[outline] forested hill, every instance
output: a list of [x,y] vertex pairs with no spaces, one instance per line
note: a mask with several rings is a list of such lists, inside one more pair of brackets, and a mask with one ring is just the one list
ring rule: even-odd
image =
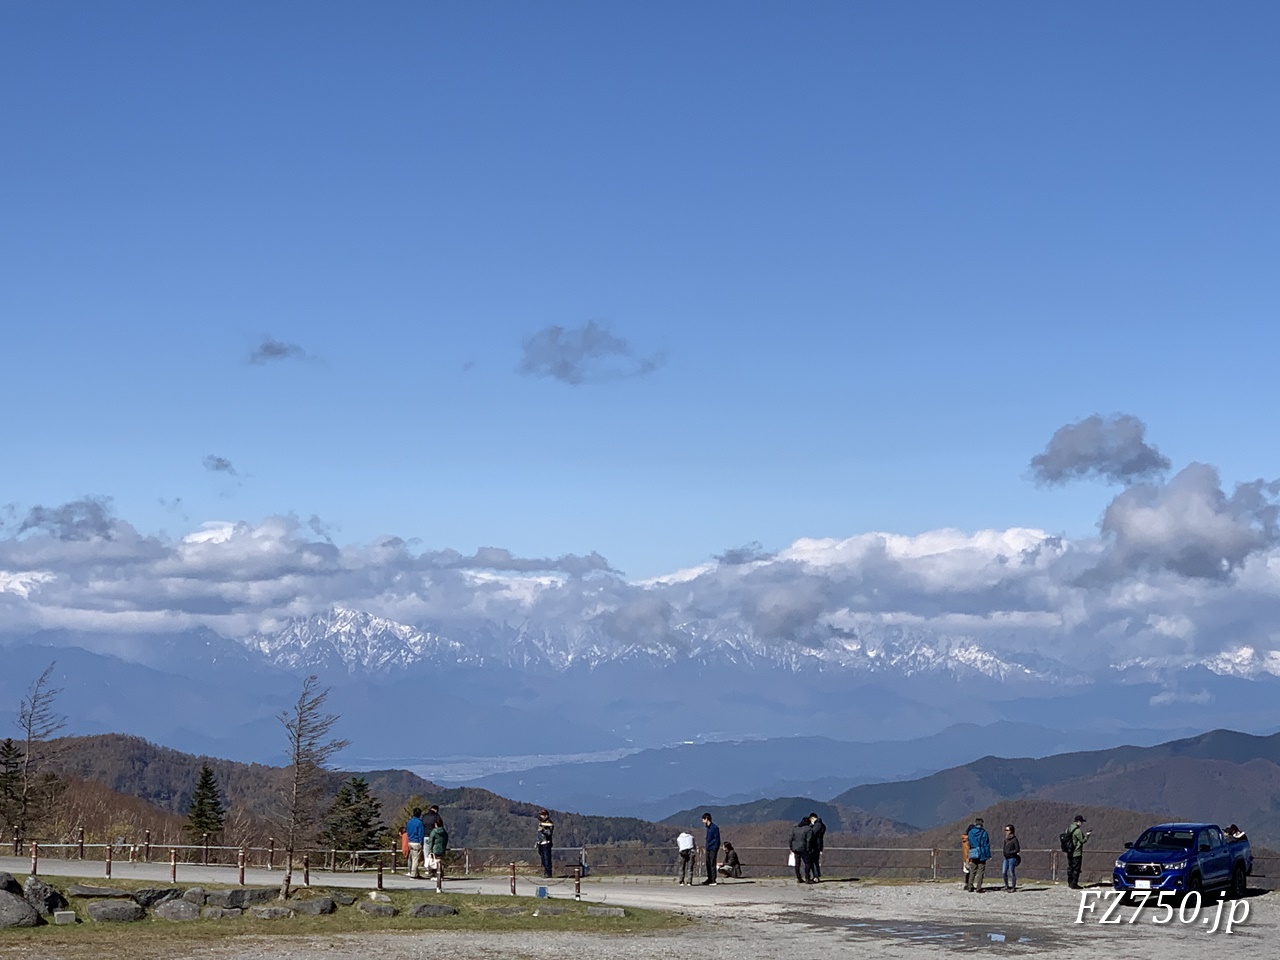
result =
[[[186,815],[201,765],[207,763],[215,774],[229,815],[262,824],[264,831],[279,808],[288,776],[287,768],[243,763],[183,753],[133,736],[110,734],[60,739],[52,745],[59,769],[104,785],[121,794],[140,798],[164,810]],[[402,769],[358,772],[328,771],[329,793],[335,796],[341,782],[353,776],[364,777],[382,804],[384,820],[391,826],[412,798],[439,805],[455,846],[531,848],[535,840],[537,805],[512,801],[478,788],[444,788]],[[672,829],[635,818],[598,817],[555,811],[556,842],[565,846],[594,845],[632,841],[665,843]]]

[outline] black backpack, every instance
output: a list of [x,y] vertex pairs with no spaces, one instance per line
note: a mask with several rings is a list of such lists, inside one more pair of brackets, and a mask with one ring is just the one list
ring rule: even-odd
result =
[[1069,854],[1072,852],[1072,837],[1070,831],[1067,831],[1060,834],[1060,844],[1062,852]]

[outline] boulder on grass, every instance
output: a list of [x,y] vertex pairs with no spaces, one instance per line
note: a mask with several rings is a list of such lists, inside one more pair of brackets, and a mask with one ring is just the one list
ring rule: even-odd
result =
[[48,884],[36,877],[28,876],[24,882],[23,895],[27,902],[43,916],[51,916],[54,912],[66,909],[69,905],[67,899],[58,891]]
[[131,891],[113,887],[98,886],[83,884],[72,884],[67,889],[68,896],[90,899],[107,899],[111,898],[132,899]]
[[279,906],[262,906],[260,905],[249,908],[250,914],[256,918],[268,920],[276,920],[285,919],[294,915],[294,911],[287,907]]
[[185,900],[178,898],[164,901],[158,904],[153,910],[154,916],[163,920],[176,921],[191,921],[199,919],[201,908],[195,904]]
[[338,892],[329,894],[338,906],[350,906],[354,905],[356,901],[356,897],[350,894]]
[[435,903],[422,903],[409,908],[408,915],[415,918],[426,918],[450,916],[459,914],[457,908],[445,904]]
[[0,872],[0,892],[4,892],[21,897],[23,896],[23,888],[14,878],[9,872]]
[[203,888],[197,887],[193,887],[183,891],[182,898],[187,901],[200,905],[206,904],[206,892]]
[[165,902],[182,898],[183,892],[180,888],[170,887],[168,888],[144,888],[133,891],[133,898],[141,907],[150,908]]
[[369,915],[377,917],[393,917],[397,915],[397,911],[395,907],[388,903],[372,902],[365,901],[357,904],[357,909]]
[[228,919],[242,916],[243,910],[236,908],[204,907],[202,913],[203,918],[208,919]]
[[98,922],[135,922],[143,919],[145,915],[143,908],[130,898],[126,900],[112,899],[94,900],[89,902],[86,909],[91,919]]
[[42,921],[39,914],[24,897],[5,891],[0,891],[0,928],[17,927],[32,927],[40,925]]
[[319,897],[306,899],[289,901],[289,905],[296,914],[313,916],[333,914],[336,910],[337,906],[334,900],[328,897]]

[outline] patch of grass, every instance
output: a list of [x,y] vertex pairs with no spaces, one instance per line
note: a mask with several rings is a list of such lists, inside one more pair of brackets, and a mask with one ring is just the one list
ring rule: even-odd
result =
[[[586,916],[588,904],[570,900],[466,894],[438,894],[422,891],[386,891],[399,915],[388,918],[372,916],[352,906],[339,906],[336,913],[325,916],[296,916],[279,920],[262,920],[249,915],[218,920],[166,921],[151,917],[135,923],[98,923],[88,919],[87,900],[68,898],[81,921],[74,925],[0,930],[0,957],[48,957],[50,948],[57,947],[57,956],[65,958],[127,956],[132,960],[171,957],[176,948],[216,943],[229,937],[309,937],[329,935],[435,931],[482,931],[487,932],[574,931],[623,936],[682,929],[693,921],[679,914],[627,907],[625,917]],[[410,908],[419,903],[443,903],[460,911],[454,916],[417,919],[405,915]],[[368,900],[368,891],[313,888],[301,891],[296,900],[345,893],[357,896],[357,903]],[[126,890],[174,885],[133,881],[90,881],[91,885]],[[65,893],[70,882],[45,880]],[[207,885],[205,890],[234,889],[221,885]],[[177,884],[185,890],[193,885]]]

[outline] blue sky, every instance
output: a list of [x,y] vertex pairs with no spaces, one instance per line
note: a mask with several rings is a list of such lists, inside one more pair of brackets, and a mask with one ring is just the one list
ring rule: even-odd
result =
[[[776,549],[799,537],[1025,526],[1089,535],[1110,494],[1096,484],[1045,490],[1029,480],[1028,463],[1059,427],[1097,412],[1135,414],[1176,469],[1195,459],[1220,466],[1225,483],[1280,475],[1275,426],[1280,180],[1276,177],[1280,10],[1274,4],[776,3],[436,3],[8,3],[1,8],[0,298],[7,438],[0,452],[1,499],[16,511],[99,495],[138,528],[180,534],[204,521],[318,515],[344,543],[393,533],[435,549],[496,545],[530,557],[597,551],[635,577],[671,570],[751,540]],[[559,325],[571,336],[591,323],[631,350],[587,367],[583,384],[521,371],[527,343]],[[249,360],[267,338],[297,348],[259,364]]]

